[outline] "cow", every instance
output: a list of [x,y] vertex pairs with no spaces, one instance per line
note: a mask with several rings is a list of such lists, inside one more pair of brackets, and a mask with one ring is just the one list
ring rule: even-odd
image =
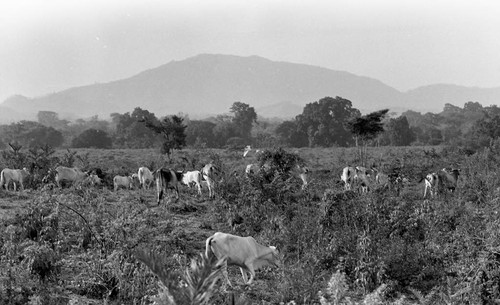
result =
[[217,168],[214,164],[210,163],[205,165],[204,165],[200,172],[202,173],[202,178],[207,182],[207,186],[209,190],[209,198],[211,198],[215,196],[215,189],[214,191],[215,183],[215,176],[217,172]]
[[[273,246],[266,246],[260,245],[252,236],[242,237],[226,233],[218,232],[206,239],[206,249],[205,253],[208,258],[213,254],[217,259],[221,259],[225,258],[223,273],[228,284],[232,287],[227,271],[227,266],[234,265],[240,267],[241,272],[245,285],[251,285],[255,277],[255,271],[265,266],[269,265],[280,266],[279,251]],[[247,272],[250,273],[250,278],[247,282]]]
[[201,182],[202,176],[200,171],[196,170],[194,171],[190,171],[183,173],[182,172],[182,177],[181,179],[182,183],[190,187],[194,184],[197,187],[198,195],[201,195]]
[[143,189],[149,189],[151,185],[151,184],[154,180],[154,178],[152,172],[146,167],[140,167],[138,170],[138,178],[139,182]]
[[440,187],[446,190],[453,192],[456,190],[458,181],[458,177],[460,173],[460,169],[453,169],[443,168],[439,173],[439,177]]
[[179,178],[182,178],[182,173],[177,173],[170,169],[163,168],[159,168],[152,173],[156,183],[157,193],[157,203],[160,204],[164,194],[169,187],[174,189],[176,193],[176,199],[179,199],[179,195],[178,184]]
[[299,170],[299,178],[300,178],[302,182],[302,186],[301,189],[304,190],[306,189],[310,181],[309,180],[309,168],[305,166],[296,165]]
[[372,169],[368,169],[364,167],[360,166],[356,166],[355,168],[355,172],[354,179],[360,181],[361,188],[361,192],[364,193],[368,192],[370,187],[371,183],[369,179],[373,176],[374,171]]
[[[61,182],[69,182],[75,185],[82,182],[88,177],[87,173],[82,171],[78,168],[71,168],[62,166],[58,166],[55,170],[55,181],[58,187],[61,188]],[[51,174],[49,170],[49,175]]]
[[12,180],[13,184],[13,190],[16,191],[17,189],[17,184],[19,184],[20,188],[20,190],[24,190],[23,181],[29,174],[28,170],[26,168],[20,169],[12,169],[6,168],[1,171],[0,176],[0,188],[5,187],[6,190],[8,190],[9,184]]
[[116,175],[115,177],[114,175],[113,182],[114,189],[115,193],[120,187],[128,188],[126,189],[132,189],[133,187],[133,178],[130,176],[124,176]]
[[85,183],[86,182],[92,186],[100,186],[102,183],[102,181],[97,174],[91,174],[85,179]]
[[352,167],[348,166],[346,167],[344,167],[342,172],[341,179],[344,183],[345,190],[348,191],[352,189],[352,183],[353,183],[356,172],[356,169]]
[[437,172],[431,173],[427,175],[424,179],[425,181],[424,198],[426,198],[428,189],[430,192],[431,197],[435,197],[437,193],[443,191],[447,191],[454,192],[457,187],[458,177],[460,173],[460,169],[451,169],[443,168]]
[[429,190],[430,196],[433,197],[436,195],[439,181],[439,176],[436,174],[438,173],[430,173],[424,178],[425,182],[425,186],[423,198],[426,198],[428,190]]
[[254,150],[255,153],[254,154],[256,155],[261,153],[261,150],[260,149],[251,149],[253,148],[249,145],[247,145],[244,150],[243,155],[244,158],[250,155],[248,154],[253,150]]

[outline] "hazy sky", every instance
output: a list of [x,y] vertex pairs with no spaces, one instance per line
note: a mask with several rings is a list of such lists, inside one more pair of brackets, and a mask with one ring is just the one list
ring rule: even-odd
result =
[[357,1],[353,0],[306,1],[286,0],[211,1],[85,0],[1,0],[0,5],[0,101],[13,94],[20,94],[30,97],[62,90],[71,87],[126,78],[148,69],[176,60],[180,60],[203,53],[231,54],[244,56],[257,55],[273,60],[315,65],[375,78],[399,90],[408,90],[419,86],[437,83],[450,83],[467,86],[500,87],[500,1],[487,0],[463,1],[441,0],[398,1],[386,0]]

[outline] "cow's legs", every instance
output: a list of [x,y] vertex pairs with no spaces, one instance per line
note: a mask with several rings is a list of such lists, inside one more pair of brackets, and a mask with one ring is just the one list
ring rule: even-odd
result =
[[247,275],[245,269],[240,267],[240,269],[245,285],[248,281]]
[[228,272],[227,267],[228,269],[227,263],[227,259],[224,263],[222,271],[226,281],[224,283],[224,288],[223,288],[225,291],[228,283],[230,287],[233,287],[229,279]]
[[202,192],[201,194],[201,185],[198,183],[196,183],[198,192],[198,196],[199,194],[201,197]]
[[13,182],[13,186],[14,192],[17,191],[17,184],[14,180]]
[[253,281],[255,276],[255,272],[253,266],[251,265],[249,266],[247,265],[248,272],[250,273],[250,278],[248,282],[246,282],[247,285],[251,285]]

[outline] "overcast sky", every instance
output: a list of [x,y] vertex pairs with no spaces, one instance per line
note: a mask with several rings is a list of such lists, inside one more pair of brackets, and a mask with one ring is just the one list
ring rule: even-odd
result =
[[483,87],[500,87],[500,1],[480,0],[471,1],[427,0],[411,1],[373,0],[362,1],[352,0],[307,1],[285,0],[212,1],[86,0],[1,0],[0,5],[0,102],[10,95],[19,94],[31,97],[62,90],[71,87],[126,78],[174,60],[181,60],[203,53],[239,55],[243,56],[258,55],[272,60],[315,65],[375,78],[399,90],[403,91],[430,84],[443,83]]

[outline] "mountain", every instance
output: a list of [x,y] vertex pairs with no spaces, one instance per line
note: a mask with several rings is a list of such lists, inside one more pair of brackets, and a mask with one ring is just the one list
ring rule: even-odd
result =
[[422,108],[435,113],[441,112],[443,110],[444,104],[448,103],[462,107],[468,101],[478,102],[484,106],[488,106],[494,104],[500,104],[500,87],[492,88],[467,87],[447,84],[438,84],[434,85],[424,86],[405,92],[407,104],[418,105]]
[[103,118],[109,118],[109,114],[131,112],[137,106],[155,113],[158,117],[181,112],[189,114],[193,117],[201,117],[228,112],[231,105],[236,101],[247,103],[256,109],[258,115],[266,117],[293,117],[301,112],[305,104],[316,101],[326,96],[339,96],[351,100],[354,106],[364,113],[384,108],[397,109],[410,109],[418,111],[440,111],[446,103],[461,105],[470,100],[488,103],[493,100],[500,101],[500,88],[492,89],[469,88],[447,85],[441,85],[422,87],[403,93],[375,79],[309,65],[273,61],[257,56],[244,57],[228,55],[203,54],[180,61],[173,61],[159,67],[145,71],[129,78],[111,82],[77,87],[35,98],[9,98],[0,106],[33,118],[39,110],[48,110],[58,112],[61,118],[88,117],[96,114]]

